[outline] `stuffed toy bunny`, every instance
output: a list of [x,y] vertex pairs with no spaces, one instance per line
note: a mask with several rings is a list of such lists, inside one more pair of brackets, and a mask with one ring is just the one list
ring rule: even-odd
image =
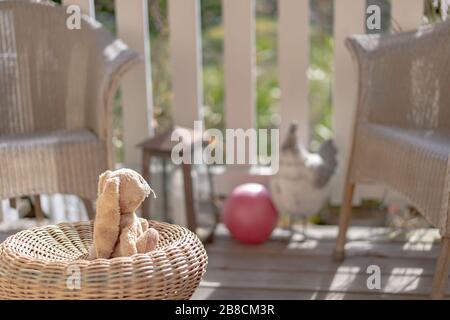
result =
[[130,256],[139,253],[147,253],[155,249],[159,239],[159,233],[154,229],[149,227],[147,220],[137,218],[135,212],[142,203],[153,191],[141,175],[130,169],[120,169],[115,171],[107,171],[100,175],[98,185],[98,196],[96,206],[96,216],[94,224],[93,243],[89,251],[89,260],[101,258],[109,259],[109,258]]

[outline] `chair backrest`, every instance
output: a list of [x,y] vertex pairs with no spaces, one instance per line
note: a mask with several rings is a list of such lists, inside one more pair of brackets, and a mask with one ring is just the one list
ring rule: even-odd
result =
[[68,16],[64,7],[49,3],[37,3],[17,1],[0,1],[0,134],[12,134],[85,127],[88,118],[95,117],[95,110],[88,106],[94,106],[99,97],[97,88],[102,71],[97,64],[97,60],[93,50],[101,51],[101,45],[95,42],[95,37],[90,35],[99,26],[83,17],[80,29],[69,29],[66,24]]
[[450,89],[449,85],[450,75],[450,22],[445,22],[423,27],[417,31],[388,35],[355,36],[348,40],[348,45],[356,55],[360,63],[361,86],[360,103],[363,108],[360,112],[359,116],[370,121],[382,123],[396,124],[427,129],[450,129]]

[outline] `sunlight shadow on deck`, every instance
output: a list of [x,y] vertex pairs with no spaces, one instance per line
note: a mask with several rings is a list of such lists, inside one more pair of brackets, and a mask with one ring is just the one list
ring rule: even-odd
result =
[[415,291],[420,287],[421,277],[425,270],[418,268],[394,268],[391,273],[383,289],[386,292],[398,293],[400,292]]
[[[349,241],[347,245],[347,258],[341,263],[334,262],[331,256],[334,246],[336,228],[313,226],[310,233],[314,238],[308,237],[307,241],[294,241],[282,231],[275,232],[271,241],[259,246],[245,246],[228,237],[226,233],[220,235],[213,244],[206,247],[209,258],[208,270],[193,299],[236,299],[240,300],[253,299],[270,300],[299,299],[425,299],[429,296],[439,247],[437,243],[436,230],[379,230],[375,232],[369,228],[351,228],[349,235]],[[368,277],[372,274],[367,272],[367,268],[372,265],[379,266],[381,274],[381,289],[370,290],[367,285]]]

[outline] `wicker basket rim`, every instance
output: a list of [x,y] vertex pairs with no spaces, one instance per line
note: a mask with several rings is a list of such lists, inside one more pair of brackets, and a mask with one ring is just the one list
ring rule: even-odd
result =
[[[82,259],[68,260],[50,260],[33,257],[24,254],[17,250],[12,246],[7,245],[19,235],[36,230],[46,229],[51,227],[72,226],[79,226],[92,225],[94,221],[90,220],[90,221],[64,222],[53,225],[51,224],[42,226],[38,226],[23,230],[20,231],[6,238],[4,242],[0,244],[0,255],[6,253],[11,254],[15,253],[18,257],[17,258],[24,260],[31,260],[36,263],[41,263],[47,266],[66,264],[64,265],[77,265],[87,267],[100,263],[105,263],[112,264],[120,262],[132,262],[143,257],[148,257],[152,258],[157,255],[162,254],[166,255],[166,252],[171,249],[177,249],[179,241],[176,241],[164,247],[145,254],[140,253],[127,257],[118,257],[107,259],[102,258],[91,260]],[[152,220],[147,220],[155,225],[162,225],[174,227],[182,229],[188,235],[196,236],[193,232],[181,226]]]

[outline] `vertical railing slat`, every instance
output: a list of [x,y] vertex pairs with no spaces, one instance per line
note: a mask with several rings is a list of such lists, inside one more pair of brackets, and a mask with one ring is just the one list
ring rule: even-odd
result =
[[171,70],[172,74],[173,104],[172,112],[175,124],[186,127],[193,127],[195,120],[201,119],[201,110],[203,103],[203,94],[202,71],[200,15],[200,7],[199,0],[169,0],[168,6],[170,41]]
[[393,30],[398,31],[405,31],[412,30],[418,28],[421,24],[423,20],[424,10],[424,0],[391,0],[391,15],[392,23],[391,23]]
[[[245,130],[257,127],[256,116],[256,61],[255,36],[256,32],[255,25],[255,0],[222,0],[222,9],[224,32],[224,66],[225,94],[224,101],[225,125],[227,129],[241,129]],[[228,193],[240,183],[255,181],[255,176],[251,174],[249,165],[232,165],[228,163],[226,171],[223,175],[216,175],[214,181],[216,192],[221,193]],[[236,160],[237,145],[234,145],[234,156]],[[250,158],[251,154],[247,151],[245,155],[247,160]],[[229,146],[229,140],[226,145]]]
[[254,0],[223,0],[224,42],[225,96],[225,113],[226,127],[235,129],[239,128],[246,129],[256,127],[255,92],[255,14]]
[[345,39],[352,34],[360,34],[365,33],[365,18],[366,0],[340,0],[335,2],[334,29],[334,70],[333,93],[333,121],[334,137],[338,151],[338,155],[339,167],[333,185],[332,202],[337,203],[341,201],[344,185],[344,181],[352,138],[352,133],[355,109],[356,105],[357,85],[357,73],[350,54],[345,45]]
[[302,143],[306,144],[309,139],[308,83],[306,74],[309,62],[309,1],[287,0],[278,0],[278,10],[279,14],[278,29],[279,77],[281,97],[280,98],[280,112],[282,120],[280,130],[280,137],[283,139],[292,120],[296,120],[299,124],[299,132]]
[[141,158],[140,150],[135,145],[140,142],[152,133],[152,129],[151,124],[153,113],[152,84],[151,79],[149,26],[148,17],[148,5],[147,0],[116,0],[115,2],[118,37],[124,41],[128,46],[140,54],[143,60],[140,66],[135,67],[128,72],[124,78],[121,86],[123,118],[122,117],[125,154],[125,162],[127,166],[134,168],[140,168]]
[[88,15],[94,19],[95,19],[95,7],[94,0],[63,0],[63,4],[66,5],[76,5],[80,7],[81,8],[81,12]]

